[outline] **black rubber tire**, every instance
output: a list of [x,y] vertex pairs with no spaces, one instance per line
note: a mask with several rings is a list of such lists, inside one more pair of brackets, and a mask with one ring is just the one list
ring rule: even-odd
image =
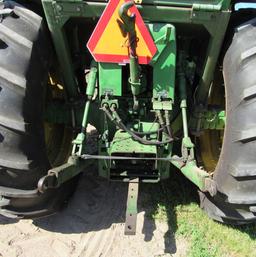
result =
[[55,190],[50,190],[43,194],[39,193],[37,189],[37,184],[39,179],[46,174],[50,167],[46,151],[43,122],[45,94],[46,89],[50,56],[50,45],[47,32],[43,26],[43,19],[33,12],[11,1],[8,1],[0,4],[0,9],[7,8],[13,9],[13,14],[3,18],[0,24],[0,214],[10,217],[19,218],[32,218],[50,214],[56,211],[73,191],[75,183],[74,180]]
[[207,212],[210,217],[221,222],[237,225],[256,222],[256,115],[256,49],[256,18],[237,27],[231,44],[227,51],[224,59],[223,68],[226,96],[226,124],[221,152],[218,163],[214,172],[214,180],[216,181],[218,192],[215,197],[200,192],[201,207]]

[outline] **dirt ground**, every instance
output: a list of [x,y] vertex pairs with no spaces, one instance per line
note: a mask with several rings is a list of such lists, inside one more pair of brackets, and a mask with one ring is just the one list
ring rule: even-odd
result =
[[[151,219],[147,218],[142,208],[143,194],[139,198],[139,212],[137,224],[137,232],[136,236],[124,236],[124,229],[125,205],[126,201],[127,189],[125,184],[109,182],[89,174],[82,177],[77,188],[76,192],[65,209],[59,213],[48,217],[35,220],[23,220],[17,221],[8,219],[0,216],[0,256],[11,257],[75,257],[148,257],[186,256],[187,242],[182,239],[174,239],[174,235],[166,223],[155,222]],[[91,172],[93,172],[93,166]]]
[[[144,206],[144,199],[152,192],[142,191],[139,195],[138,208],[139,212],[137,220],[137,234],[134,236],[124,236],[124,225],[127,194],[127,184],[114,182],[110,182],[96,176],[97,172],[95,165],[92,165],[84,174],[81,178],[75,193],[64,210],[54,215],[36,220],[18,220],[8,219],[0,215],[0,257],[166,257],[171,256],[182,257],[187,255],[188,244],[185,239],[176,238],[172,230],[167,223],[154,221],[144,214],[150,212],[150,208],[155,208],[149,204]],[[87,129],[89,136],[87,144],[92,152],[94,151],[95,141],[97,136],[93,127],[89,126]]]

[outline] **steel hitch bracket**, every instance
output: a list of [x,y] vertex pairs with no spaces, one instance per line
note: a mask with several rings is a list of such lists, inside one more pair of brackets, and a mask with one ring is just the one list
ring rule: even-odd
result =
[[[38,182],[38,191],[41,193],[45,193],[48,189],[53,188],[57,188],[66,181],[65,176],[65,174],[66,172],[71,173],[72,168],[73,170],[74,165],[69,163],[65,163],[65,164],[58,167],[54,169],[49,170],[47,175],[41,178]],[[64,173],[64,177],[63,175]]]
[[92,160],[85,161],[81,161],[79,157],[77,156],[73,156],[69,157],[68,162],[60,166],[53,168],[49,170],[47,175],[41,178],[38,182],[38,192],[43,193],[52,188],[57,188],[66,182],[85,170],[86,168],[92,164]]
[[137,208],[137,204],[139,188],[139,178],[135,178],[130,180],[128,188],[127,205],[126,213],[125,230],[125,235],[135,235],[136,233],[137,213],[138,212]]

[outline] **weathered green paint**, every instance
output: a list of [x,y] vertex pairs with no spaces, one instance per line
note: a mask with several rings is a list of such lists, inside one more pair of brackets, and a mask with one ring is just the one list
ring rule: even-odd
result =
[[67,19],[56,11],[61,9],[61,8],[56,1],[52,1],[48,0],[44,1],[44,0],[42,2],[46,16],[47,21],[49,30],[50,30],[55,47],[57,53],[63,76],[65,85],[65,90],[67,95],[72,98],[78,96],[78,88],[74,73],[73,66],[71,58],[69,49],[67,43],[67,36],[63,30],[63,26],[67,20]]
[[99,84],[100,94],[101,96],[105,96],[107,94],[111,96],[121,96],[122,94],[122,66],[117,64],[107,63],[99,63]]
[[134,96],[136,96],[141,93],[142,90],[141,85],[141,79],[140,66],[139,66],[137,57],[131,56],[130,57],[130,64],[129,62],[130,70],[130,75],[129,80],[128,80],[131,87],[131,91]]
[[140,67],[138,62],[138,58],[136,55],[136,44],[137,46],[136,39],[137,37],[135,27],[135,19],[128,12],[129,9],[133,6],[133,2],[129,1],[131,2],[127,2],[123,3],[118,11],[121,22],[119,19],[119,26],[122,31],[122,34],[128,36],[128,43],[127,41],[129,56],[130,76],[128,80],[131,87],[131,89],[133,96],[136,96],[141,93],[141,78]]
[[[157,47],[158,51],[152,60],[150,69],[144,69],[145,74],[141,73],[135,57],[131,58],[129,69],[118,64],[98,63],[98,95],[93,103],[95,107],[88,109],[91,103],[85,99],[92,99],[97,78],[96,73],[97,65],[91,66],[90,78],[86,84],[86,96],[80,92],[76,75],[77,65],[74,61],[71,49],[72,43],[71,35],[67,34],[66,27],[71,19],[84,20],[91,24],[96,24],[97,19],[101,16],[107,3],[103,1],[65,0],[42,0],[45,13],[55,47],[63,77],[67,103],[73,102],[78,99],[83,103],[81,108],[64,105],[58,108],[53,104],[46,112],[47,119],[72,125],[71,108],[73,111],[76,122],[76,127],[81,126],[82,130],[73,143],[82,146],[85,141],[85,129],[90,117],[97,119],[97,128],[100,134],[99,145],[99,155],[127,155],[161,157],[172,156],[173,143],[169,143],[163,146],[156,146],[146,145],[132,139],[128,133],[119,130],[114,123],[107,119],[104,114],[98,115],[99,109],[106,105],[110,108],[115,105],[122,115],[128,127],[141,132],[145,132],[151,129],[155,130],[159,129],[159,122],[153,123],[156,112],[172,116],[179,107],[182,113],[170,124],[174,132],[184,131],[180,141],[182,155],[179,161],[171,162],[186,176],[202,190],[206,188],[204,179],[209,178],[208,174],[197,167],[194,156],[194,145],[189,136],[188,123],[189,116],[187,105],[191,101],[187,101],[187,74],[192,70],[191,74],[197,69],[197,75],[201,78],[194,96],[195,110],[200,105],[201,129],[223,129],[225,124],[225,114],[222,110],[216,113],[212,110],[205,112],[208,94],[221,47],[226,31],[231,11],[230,0],[183,0],[179,1],[149,0],[144,0],[137,7],[149,29]],[[202,29],[208,37],[209,42],[200,68],[194,67],[192,62],[188,65],[188,49],[179,46],[177,35],[182,38],[182,26],[192,30],[196,27]],[[169,163],[156,160],[156,178],[143,181],[154,182],[169,176]],[[99,174],[107,178],[111,178],[111,170],[115,165],[114,161],[106,160],[99,160]],[[131,92],[139,99],[139,109],[135,111],[132,107],[133,100]],[[193,128],[198,124],[197,120],[190,119],[189,128]],[[156,141],[156,134],[144,136],[148,140]],[[74,154],[82,154],[82,147],[74,150]],[[162,138],[166,138],[167,133],[162,127]],[[127,177],[128,172],[124,170],[120,177]],[[90,63],[91,56],[87,53],[86,62]],[[125,77],[128,73],[130,77],[129,81]],[[181,58],[177,63],[177,56]],[[75,172],[72,167],[71,172]]]
[[207,129],[216,130],[223,130],[225,127],[226,122],[226,118],[225,111],[223,110],[214,109],[210,109],[210,110],[203,111],[199,117],[197,112],[191,118],[190,123],[189,121],[189,126],[191,130],[195,131],[199,128],[197,128],[198,121],[200,118],[200,126],[199,131],[202,131]]
[[89,79],[88,80],[86,94],[87,92],[87,100],[85,104],[82,122],[81,127],[81,131],[77,136],[75,140],[73,140],[73,148],[72,153],[73,155],[77,154],[78,156],[83,154],[83,145],[85,144],[86,134],[86,130],[88,123],[89,109],[91,104],[92,98],[94,94],[97,80],[97,74],[98,70],[97,67],[97,63],[93,60],[90,67]]
[[225,127],[226,120],[225,111],[222,111],[212,110],[207,112],[202,122],[202,129],[212,129],[223,130]]
[[[103,155],[116,156],[114,155],[123,156],[132,156],[137,157],[150,156],[153,158],[159,156],[158,150],[156,146],[148,145],[144,145],[132,139],[130,135],[124,131],[118,130],[115,134],[113,139],[106,151],[101,151],[100,154]],[[110,170],[115,168],[115,162],[107,160],[101,160],[99,163],[99,173],[105,177],[110,178]],[[159,128],[158,124],[146,123],[140,123],[138,126],[140,132],[144,132],[155,131]],[[154,182],[154,183],[159,181],[161,171],[159,169],[156,173],[155,179],[141,179],[141,181],[146,182]],[[120,180],[127,181],[127,171],[124,169],[120,175]],[[154,141],[155,136],[151,136]],[[140,170],[137,171],[140,172]]]
[[[221,48],[226,31],[228,25],[230,14],[228,10],[224,12],[218,12],[222,15],[213,15],[213,17],[216,17],[216,21],[214,18],[214,22],[208,24],[207,28],[211,36],[207,51],[202,77],[197,91],[196,98],[197,103],[205,105],[207,104],[207,99],[209,90],[213,79],[214,73]],[[203,25],[206,26],[207,23]]]
[[209,174],[203,170],[197,167],[196,162],[194,161],[190,161],[186,163],[185,163],[181,161],[171,161],[172,164],[176,167],[191,181],[196,185],[197,185],[200,190],[205,191],[206,189],[206,178],[210,178]]
[[95,92],[95,88],[97,80],[98,68],[98,64],[93,60],[90,67],[90,70],[87,83],[86,94],[88,98],[92,98]]
[[183,136],[182,143],[181,147],[182,157],[184,161],[190,160],[190,161],[194,160],[194,145],[191,140],[189,136],[188,128],[187,107],[187,95],[186,82],[184,70],[183,66],[184,60],[184,52],[181,52],[179,56],[178,65],[177,64],[178,79],[179,83],[178,83],[180,99],[180,106],[182,118],[183,130]]
[[73,178],[91,165],[92,165],[92,161],[90,160],[86,162],[82,162],[79,158],[75,156],[70,156],[72,157],[69,157],[68,161],[62,165],[57,167],[55,167],[49,170],[47,175],[41,178],[38,183],[38,188],[41,193],[44,193],[46,190],[59,187],[64,183]]
[[[149,24],[148,27],[150,31],[158,50],[156,55],[152,58],[151,64],[153,67],[153,98],[157,99],[160,97],[164,99],[169,99],[174,101],[175,76],[176,70],[176,41],[175,28],[173,25],[169,24],[153,23],[155,24]],[[171,102],[168,103],[171,105]]]
[[[156,156],[157,152],[157,150],[156,146],[148,145],[144,145],[136,141],[134,141],[128,133],[118,130],[115,135],[110,147],[110,155],[114,155],[120,153],[127,154],[132,153],[136,155],[150,154],[154,156]],[[154,126],[153,125],[152,131],[156,129],[158,127]]]
[[[145,21],[170,23],[201,24],[208,30],[211,36],[208,51],[207,57],[203,71],[202,78],[198,92],[198,102],[205,102],[205,96],[209,89],[213,75],[222,42],[226,29],[230,14],[230,0],[204,1],[163,1],[145,0],[142,5],[137,6],[142,16]],[[88,2],[80,0],[42,0],[48,24],[62,68],[67,93],[71,96],[77,95],[77,87],[67,44],[66,36],[62,28],[68,20],[73,17],[96,18],[100,17],[106,5],[106,2]],[[156,9],[155,5],[158,5]]]

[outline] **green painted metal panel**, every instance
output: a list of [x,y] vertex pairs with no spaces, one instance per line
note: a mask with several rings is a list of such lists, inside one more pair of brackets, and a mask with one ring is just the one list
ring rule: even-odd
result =
[[150,145],[144,145],[138,142],[133,140],[129,134],[125,132],[118,130],[120,131],[117,131],[113,140],[111,144],[110,151],[110,155],[112,155],[116,153],[123,153],[146,154],[151,154],[155,156],[156,156],[157,152],[157,150],[156,146]]
[[101,96],[104,95],[109,94],[115,96],[121,96],[122,94],[122,66],[118,65],[119,64],[105,63],[99,63],[99,91]]
[[[143,0],[141,4],[142,5],[161,5],[174,6],[189,7],[193,5],[197,8],[204,9],[210,9],[208,10],[217,9],[224,9],[230,6],[230,4],[231,0],[181,0],[183,1],[177,0]],[[54,0],[56,1],[48,0],[42,0],[45,1],[50,1],[60,3],[78,3],[84,1],[82,0]],[[104,0],[98,0],[95,2],[103,2],[107,2]]]
[[148,26],[158,50],[157,54],[154,57],[151,62],[151,64],[153,67],[153,97],[157,99],[160,95],[164,98],[174,100],[175,75],[176,65],[176,44],[175,27],[170,24],[155,23],[153,24],[149,24]]

